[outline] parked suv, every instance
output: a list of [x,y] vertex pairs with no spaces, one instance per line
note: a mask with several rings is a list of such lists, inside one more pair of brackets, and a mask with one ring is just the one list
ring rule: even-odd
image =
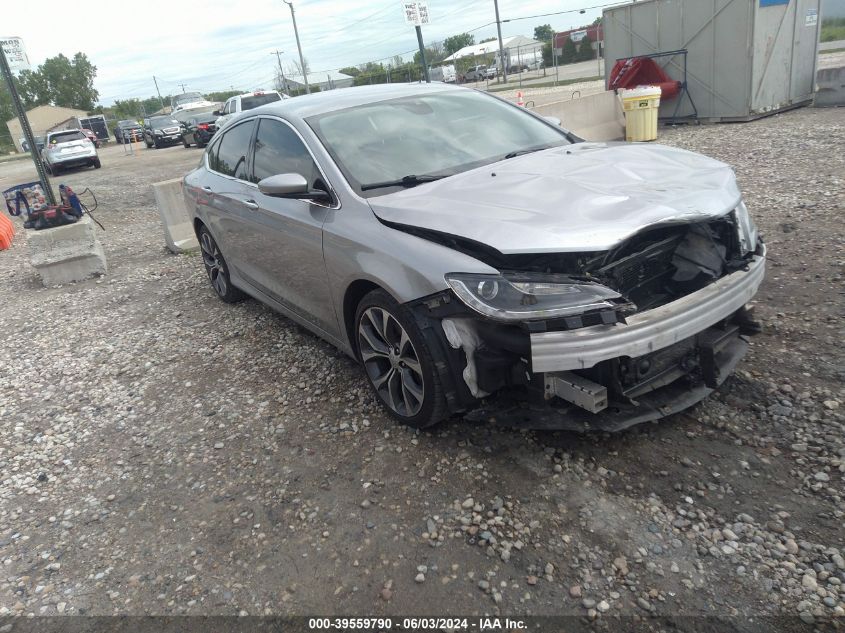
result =
[[116,142],[123,144],[124,141],[133,142],[140,141],[142,137],[142,128],[135,120],[120,120],[114,128],[114,133]]
[[466,72],[465,77],[466,81],[478,81],[483,79],[486,77],[487,67],[486,65],[478,65],[472,67]]
[[155,116],[143,119],[143,139],[148,149],[154,147],[157,149],[162,147],[176,144],[182,142],[182,127],[179,121],[168,115],[163,116]]
[[93,143],[79,130],[74,129],[48,133],[45,146],[41,153],[42,162],[48,173],[57,176],[63,171],[72,167],[85,166],[102,167],[97,151]]
[[218,130],[224,125],[237,113],[248,110],[267,104],[283,100],[289,97],[276,91],[257,91],[235,96],[228,99],[222,109],[216,112],[219,116],[216,123]]

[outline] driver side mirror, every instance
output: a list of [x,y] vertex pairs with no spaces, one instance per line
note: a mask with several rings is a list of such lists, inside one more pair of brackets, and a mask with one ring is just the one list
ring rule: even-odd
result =
[[261,193],[269,196],[281,198],[319,200],[325,202],[329,202],[333,199],[328,192],[321,190],[309,190],[307,181],[301,174],[295,173],[286,173],[272,176],[265,178],[258,182],[258,188]]
[[219,110],[215,110],[211,113],[215,116],[222,116],[222,111],[218,109]]

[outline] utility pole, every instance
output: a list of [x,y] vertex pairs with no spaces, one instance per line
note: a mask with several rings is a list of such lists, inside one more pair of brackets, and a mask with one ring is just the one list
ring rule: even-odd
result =
[[280,58],[280,54],[284,52],[284,51],[275,50],[274,52],[277,58],[278,63],[278,67],[280,72],[283,84],[282,92],[287,93],[288,91],[286,83],[286,79],[284,73]]
[[310,94],[310,89],[307,76],[307,70],[305,64],[300,42],[295,16],[293,1],[283,0],[290,8],[298,51],[300,61],[301,71],[303,75],[304,84],[306,90],[306,94]]
[[164,109],[165,105],[162,98],[157,82],[156,78],[154,75],[153,78],[158,96],[162,109]]
[[421,57],[421,61],[423,68],[423,75],[425,79],[426,83],[430,83],[430,79],[429,72],[425,56],[425,49],[422,36],[421,28],[418,24],[415,29],[418,41],[419,49]]
[[186,91],[185,90],[186,84],[182,83],[179,84],[183,91],[183,95]]
[[499,46],[499,51],[500,61],[502,68],[503,83],[507,83],[507,62],[505,59],[501,29],[501,23],[498,6],[498,0],[494,0],[494,4]]

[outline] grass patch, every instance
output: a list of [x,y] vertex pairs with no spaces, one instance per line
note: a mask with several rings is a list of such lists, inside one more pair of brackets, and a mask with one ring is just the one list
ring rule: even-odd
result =
[[557,82],[551,81],[524,85],[520,87],[518,83],[511,83],[493,88],[489,88],[487,92],[496,92],[518,90],[527,90],[535,88],[553,87],[557,86],[559,87],[579,83],[602,80],[604,76],[592,76],[566,80],[562,80]]
[[835,53],[845,52],[845,48],[837,48],[835,49],[834,49],[819,51],[819,55],[823,55]]

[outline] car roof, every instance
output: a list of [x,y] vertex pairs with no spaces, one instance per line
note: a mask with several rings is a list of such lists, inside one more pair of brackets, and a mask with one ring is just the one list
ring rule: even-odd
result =
[[357,106],[404,97],[445,92],[454,92],[470,89],[439,83],[416,83],[412,84],[399,83],[362,86],[346,88],[314,93],[271,103],[246,112],[250,114],[263,113],[274,113],[287,117],[307,118],[313,116]]

